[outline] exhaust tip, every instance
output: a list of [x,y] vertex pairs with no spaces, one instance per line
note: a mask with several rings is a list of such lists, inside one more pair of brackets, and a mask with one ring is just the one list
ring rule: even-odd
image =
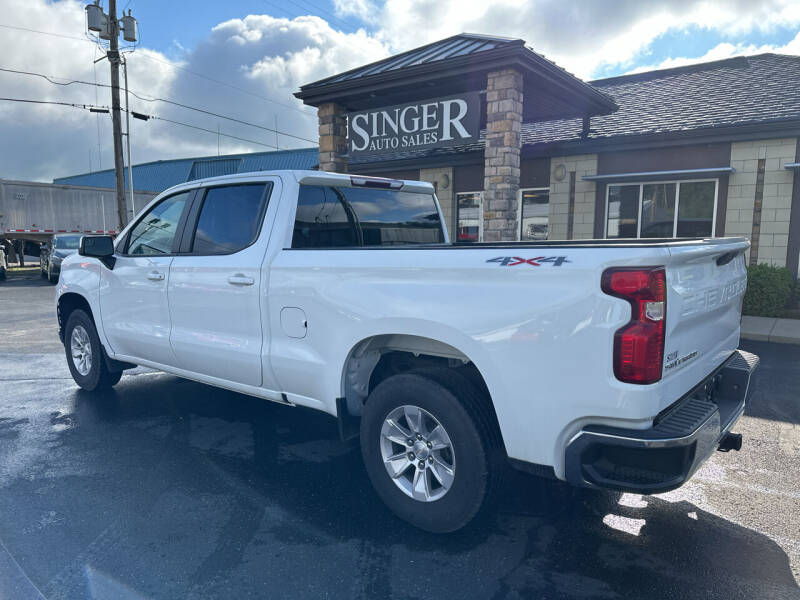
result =
[[739,451],[742,446],[742,434],[729,432],[721,440],[718,447],[718,451],[725,452],[732,450]]

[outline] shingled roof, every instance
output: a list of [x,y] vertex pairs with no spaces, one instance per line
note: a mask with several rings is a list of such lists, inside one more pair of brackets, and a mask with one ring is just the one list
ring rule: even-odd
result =
[[[620,109],[611,114],[592,117],[588,140],[715,129],[748,125],[785,122],[800,125],[800,57],[767,53],[748,57],[739,57],[707,63],[647,72],[592,81],[591,85],[614,98]],[[580,118],[522,124],[522,145],[529,145],[580,140],[582,124]]]

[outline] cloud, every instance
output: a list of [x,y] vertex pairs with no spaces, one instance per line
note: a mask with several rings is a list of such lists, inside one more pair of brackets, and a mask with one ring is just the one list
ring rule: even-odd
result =
[[[297,139],[282,134],[276,139],[281,148],[316,145],[316,112],[291,96],[300,85],[388,55],[388,47],[363,31],[345,33],[335,30],[319,17],[306,16],[289,19],[259,15],[229,20],[215,26],[201,43],[175,60],[151,49],[139,48],[128,57],[130,89],[146,98],[166,98],[260,125],[296,135]],[[64,107],[0,102],[0,177],[39,180],[114,166],[110,117]],[[0,0],[0,9],[14,25],[45,30],[43,23],[59,23],[58,32],[76,33],[74,40],[7,29],[0,30],[0,67],[38,72],[59,77],[58,81],[78,80],[108,84],[110,79],[108,61],[92,64],[101,53],[94,44],[79,38],[85,28],[84,3],[72,0],[51,3],[44,0]],[[134,163],[167,158],[217,154],[217,135],[184,127],[161,120],[130,121]],[[0,84],[10,97],[110,105],[110,89],[76,84],[61,86],[33,77],[0,72]],[[197,126],[269,145],[276,145],[275,133],[167,104],[130,97],[132,110]],[[266,146],[219,137],[222,154],[272,149]],[[228,86],[192,74],[197,72]]]
[[644,53],[652,42],[668,31],[696,27],[713,30],[733,36],[752,31],[769,31],[775,27],[800,24],[800,3],[793,0],[672,0],[618,0],[612,3],[592,0],[575,0],[569,3],[558,0],[495,0],[489,3],[482,0],[387,0],[378,21],[382,28],[375,34],[395,51],[406,49],[462,32],[483,33],[524,39],[538,52],[546,55],[568,70],[583,78],[590,78],[604,66],[625,64]]
[[635,73],[648,71],[656,69],[663,69],[726,59],[736,56],[772,53],[794,55],[800,55],[800,32],[790,41],[784,45],[773,45],[767,44],[759,45],[738,43],[734,44],[726,42],[720,43],[712,48],[702,55],[697,57],[670,57],[655,64],[643,65],[629,71],[628,73]]
[[337,17],[349,17],[353,16],[367,22],[375,21],[380,12],[377,6],[369,0],[333,0],[334,9]]
[[[612,4],[590,0],[492,0],[334,0],[332,24],[317,16],[301,16],[291,19],[262,15],[241,15],[214,26],[193,48],[185,49],[177,42],[165,49],[172,58],[153,49],[139,48],[128,57],[130,88],[143,96],[167,98],[270,128],[275,127],[304,139],[278,135],[277,143],[283,148],[313,146],[317,136],[316,112],[292,96],[300,85],[353,68],[395,53],[465,31],[525,39],[531,47],[584,79],[606,72],[624,72],[652,62],[652,69],[761,51],[782,51],[800,54],[798,37],[785,46],[751,46],[739,40],[754,31],[767,35],[777,28],[800,26],[800,1],[780,0],[618,0]],[[0,103],[0,177],[43,180],[89,170],[113,165],[109,116],[60,107]],[[93,44],[81,38],[85,25],[83,0],[0,0],[4,23],[74,35],[79,39],[36,35],[11,29],[0,29],[0,66],[108,84],[108,62],[92,63],[100,54]],[[131,122],[134,162],[181,157],[217,154],[218,135],[157,120]],[[0,73],[0,83],[6,96],[110,105],[109,89],[75,84],[63,87],[29,76]],[[275,133],[167,104],[131,98],[134,110],[267,144],[276,145]],[[696,57],[678,55],[662,61],[650,58],[652,43],[667,32],[712,30],[726,41]],[[259,144],[219,137],[219,149],[222,154],[270,149]],[[340,31],[345,20],[364,24],[358,31]]]

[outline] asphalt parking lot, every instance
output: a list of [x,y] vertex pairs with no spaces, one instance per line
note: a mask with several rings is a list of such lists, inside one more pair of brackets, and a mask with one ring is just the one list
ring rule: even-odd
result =
[[374,495],[361,464],[357,446],[339,442],[334,419],[311,410],[288,408],[143,369],[128,372],[112,392],[94,395],[79,391],[69,376],[56,329],[52,288],[31,271],[0,284],[0,598],[385,598],[721,598],[800,598],[800,347],[751,342],[741,345],[763,358],[746,415],[736,429],[746,438],[742,452],[717,453],[686,487],[655,497],[581,491],[516,473],[508,478],[495,510],[465,530],[445,537],[423,533],[394,518]]

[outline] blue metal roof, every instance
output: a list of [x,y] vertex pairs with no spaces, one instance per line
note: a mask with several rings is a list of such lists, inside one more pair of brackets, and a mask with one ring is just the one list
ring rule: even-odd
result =
[[[136,191],[159,192],[178,184],[202,178],[258,171],[286,169],[310,169],[318,164],[318,148],[304,148],[299,149],[221,156],[201,157],[158,161],[132,166],[134,186]],[[59,184],[106,188],[115,188],[114,169],[109,169],[90,173],[57,178],[52,181]],[[125,173],[126,189],[128,185],[128,172],[126,168]]]

